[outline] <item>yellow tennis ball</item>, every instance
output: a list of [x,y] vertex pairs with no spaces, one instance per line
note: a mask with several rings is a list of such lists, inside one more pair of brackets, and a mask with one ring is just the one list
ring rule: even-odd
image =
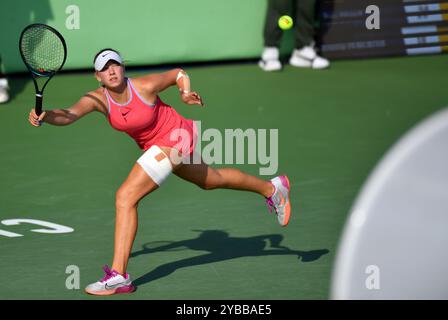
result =
[[293,25],[293,21],[291,17],[287,15],[284,15],[279,18],[278,23],[279,27],[283,30],[287,30],[291,28]]

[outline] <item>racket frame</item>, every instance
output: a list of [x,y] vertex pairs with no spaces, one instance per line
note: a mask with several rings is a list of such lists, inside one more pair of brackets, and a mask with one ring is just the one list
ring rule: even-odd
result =
[[[36,24],[31,24],[24,28],[24,29],[21,33],[19,40],[19,49],[22,59],[30,74],[34,84],[36,101],[35,102],[35,111],[38,116],[42,113],[43,93],[46,86],[51,79],[56,73],[60,71],[65,63],[67,56],[67,48],[65,40],[61,34],[55,29],[48,25],[39,23],[34,23]],[[54,71],[48,72],[42,72],[31,67],[26,60],[22,51],[22,40],[25,32],[34,27],[44,28],[48,29],[56,35],[60,40],[63,46],[64,50],[64,56],[63,61],[58,69]],[[40,91],[37,81],[38,78],[44,78],[44,76],[48,78]]]

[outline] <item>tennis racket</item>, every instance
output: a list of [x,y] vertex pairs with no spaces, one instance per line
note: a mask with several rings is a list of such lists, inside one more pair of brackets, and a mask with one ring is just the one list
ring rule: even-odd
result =
[[[29,71],[34,83],[36,95],[35,111],[38,116],[42,113],[42,109],[43,93],[46,86],[51,79],[63,66],[66,60],[67,52],[66,44],[64,38],[56,29],[44,24],[31,24],[24,29],[20,35],[19,46],[20,53],[24,63]],[[40,90],[37,82],[39,78],[43,79],[44,83]]]

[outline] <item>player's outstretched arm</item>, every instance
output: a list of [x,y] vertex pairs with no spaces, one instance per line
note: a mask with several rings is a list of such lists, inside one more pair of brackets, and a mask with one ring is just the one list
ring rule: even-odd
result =
[[63,126],[71,124],[79,119],[85,115],[97,109],[96,105],[94,100],[87,95],[81,98],[78,102],[69,108],[65,109],[44,110],[40,116],[36,115],[34,108],[30,110],[29,117],[29,121],[33,126],[38,127],[44,122],[54,125],[59,126]]
[[141,82],[143,80],[145,89],[151,93],[151,94],[156,95],[171,86],[177,86],[181,96],[183,102],[190,105],[195,104],[202,106],[204,106],[202,99],[197,92],[191,91],[190,79],[187,73],[183,69],[177,68],[166,72],[157,74],[152,74],[141,78]]

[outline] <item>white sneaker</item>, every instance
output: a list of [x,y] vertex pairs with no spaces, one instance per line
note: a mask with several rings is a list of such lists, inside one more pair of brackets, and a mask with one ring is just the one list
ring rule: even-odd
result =
[[2,78],[4,79],[0,79],[0,103],[4,103],[8,101],[9,101],[9,87],[8,82],[6,78]]
[[260,68],[265,71],[276,71],[281,70],[282,66],[280,61],[279,58],[279,49],[276,47],[265,47],[262,54],[261,59],[259,63]]
[[132,293],[135,289],[134,285],[133,285],[129,274],[122,275],[114,270],[110,270],[108,266],[104,266],[103,268],[105,275],[102,279],[96,282],[89,285],[85,288],[85,292],[89,294],[96,295],[111,295],[121,293]]
[[328,68],[330,64],[328,59],[318,56],[313,46],[306,46],[301,49],[295,49],[292,54],[290,58],[289,62],[292,66],[316,69],[323,69]]

